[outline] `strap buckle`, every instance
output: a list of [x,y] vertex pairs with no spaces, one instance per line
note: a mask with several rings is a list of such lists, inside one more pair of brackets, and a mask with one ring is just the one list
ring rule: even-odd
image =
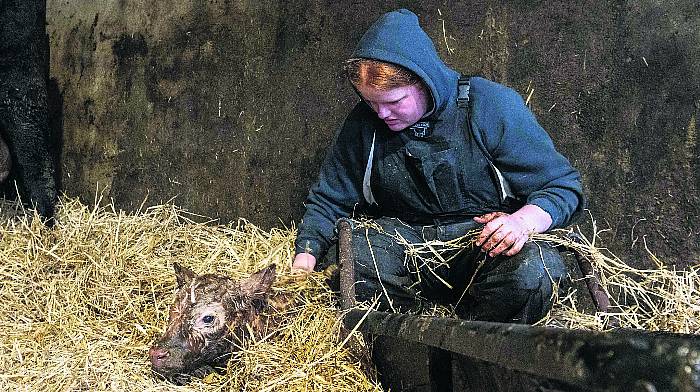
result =
[[470,77],[460,76],[458,83],[458,89],[457,106],[460,108],[467,108],[469,104],[470,81]]

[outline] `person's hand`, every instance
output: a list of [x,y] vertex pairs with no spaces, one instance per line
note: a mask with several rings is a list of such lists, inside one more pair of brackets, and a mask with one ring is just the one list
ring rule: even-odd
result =
[[312,272],[316,264],[316,257],[308,253],[300,253],[295,256],[292,266],[292,271],[297,271]]
[[494,212],[485,214],[474,218],[475,222],[486,224],[477,238],[476,244],[491,257],[495,257],[502,254],[506,256],[512,256],[516,254],[521,250],[531,234],[544,232],[550,227],[552,220],[548,213],[543,210],[539,207],[534,205],[526,205],[511,215],[504,212]]
[[524,221],[504,212],[494,212],[473,218],[476,222],[486,224],[477,238],[476,244],[491,257],[495,257],[501,254],[508,256],[516,255],[521,249],[533,231]]

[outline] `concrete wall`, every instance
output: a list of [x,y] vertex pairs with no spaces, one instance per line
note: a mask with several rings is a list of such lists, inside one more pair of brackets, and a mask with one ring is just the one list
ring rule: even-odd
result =
[[265,227],[298,221],[303,211],[302,203],[334,131],[356,99],[340,72],[340,65],[368,25],[382,12],[404,6],[416,12],[447,63],[463,73],[480,74],[510,86],[529,99],[532,108],[559,148],[583,174],[591,211],[600,228],[610,228],[603,240],[613,251],[634,263],[646,263],[645,243],[663,260],[680,264],[700,261],[700,149],[696,133],[700,102],[700,14],[696,0],[650,0],[512,1],[476,0],[467,3],[455,1],[298,1],[192,0],[176,2],[160,0],[106,0],[98,2],[48,0],[47,20],[51,46],[51,75],[61,95],[63,128],[62,177],[64,192],[92,201],[98,185],[121,208],[130,209],[171,200],[191,211],[227,221],[241,216]]

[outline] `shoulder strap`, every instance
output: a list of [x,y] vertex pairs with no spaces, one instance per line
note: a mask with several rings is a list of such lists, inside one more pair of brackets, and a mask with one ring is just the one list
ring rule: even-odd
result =
[[475,132],[472,126],[471,119],[470,82],[470,76],[460,75],[458,82],[458,88],[457,107],[465,109],[467,130],[473,137],[477,145],[484,155],[489,164],[493,175],[498,183],[498,188],[502,203],[506,202],[509,198],[516,199],[516,198],[510,186],[500,171],[493,162],[492,156],[486,147],[483,138],[482,132]]

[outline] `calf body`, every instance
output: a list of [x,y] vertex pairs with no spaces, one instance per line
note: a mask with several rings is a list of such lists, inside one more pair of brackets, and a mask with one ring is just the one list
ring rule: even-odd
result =
[[224,368],[232,353],[238,351],[250,332],[259,332],[262,328],[263,321],[262,311],[267,307],[269,291],[276,276],[274,264],[257,272],[246,279],[237,281],[227,277],[213,274],[197,275],[188,268],[174,264],[178,286],[175,302],[170,309],[168,326],[165,333],[149,351],[153,371],[176,384],[184,384],[193,376],[202,377],[217,368]]

